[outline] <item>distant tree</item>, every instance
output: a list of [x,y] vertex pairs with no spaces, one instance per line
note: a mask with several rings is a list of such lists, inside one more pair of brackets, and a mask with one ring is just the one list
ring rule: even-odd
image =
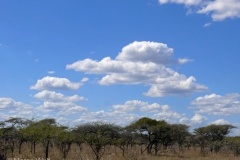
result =
[[64,159],[66,159],[69,152],[71,148],[71,146],[74,140],[73,134],[69,129],[68,127],[61,127],[61,131],[58,134],[56,138],[56,143],[62,154]]
[[51,118],[49,119],[44,119],[33,123],[27,128],[27,132],[28,130],[30,137],[32,134],[32,137],[31,137],[34,143],[37,141],[40,141],[45,149],[45,158],[48,159],[50,143],[51,145],[55,139],[60,132],[61,131],[61,127],[57,124],[55,119]]
[[88,123],[81,125],[74,129],[76,133],[77,131],[88,145],[89,145],[93,152],[96,160],[100,160],[105,150],[105,146],[108,145],[112,144],[113,141],[115,136],[117,135],[120,128],[120,127],[113,124],[106,123],[100,122],[91,122],[93,123]]
[[155,145],[155,155],[157,152],[157,147],[158,143],[163,143],[168,141],[166,140],[171,138],[170,137],[169,132],[171,127],[170,126],[166,121],[162,120],[160,121],[153,119],[145,117],[141,118],[139,120],[132,123],[128,126],[125,128],[127,129],[137,133],[141,136],[142,140],[142,142],[146,141],[147,142],[147,146],[143,151],[147,150],[147,153],[150,154],[152,150],[153,145]]
[[35,155],[36,144],[41,141],[42,137],[42,129],[41,125],[39,125],[38,121],[31,121],[31,123],[25,128],[21,130],[22,133],[24,137],[27,141],[31,143],[31,153],[34,153]]
[[233,128],[237,128],[235,126],[226,124],[227,125],[217,125],[213,124],[211,125],[194,129],[194,133],[196,134],[196,138],[197,136],[198,138],[197,142],[198,141],[201,147],[201,151],[204,151],[204,148],[207,143],[211,148],[211,152],[214,148],[215,152],[218,152],[221,146],[221,144],[226,136],[227,135],[228,135]]
[[[3,157],[6,157],[6,152],[7,150],[11,150],[12,154],[13,154],[15,147],[15,145],[18,141],[20,145],[21,143],[22,145],[22,138],[20,133],[19,132],[19,128],[23,127],[26,123],[26,120],[21,118],[10,118],[10,119],[3,121],[5,122],[0,122],[0,127],[1,125],[0,132],[0,157],[2,157],[4,159]],[[19,151],[20,153],[21,146],[19,146]]]
[[194,131],[197,135],[201,135],[202,136],[209,141],[222,141],[226,135],[228,135],[233,128],[237,128],[235,126],[231,125],[217,125],[213,124],[205,127],[201,127],[194,130]]
[[128,131],[124,129],[117,133],[114,138],[112,143],[117,147],[122,150],[122,155],[125,156],[125,149],[129,149],[128,148],[129,145],[133,146],[135,142],[134,142],[136,138],[135,134]]
[[186,142],[186,138],[191,135],[190,134],[188,131],[189,128],[190,127],[184,124],[171,124],[170,127],[171,125],[170,133],[171,131],[170,136],[173,140],[175,142],[179,145],[179,149],[181,149],[183,144]]

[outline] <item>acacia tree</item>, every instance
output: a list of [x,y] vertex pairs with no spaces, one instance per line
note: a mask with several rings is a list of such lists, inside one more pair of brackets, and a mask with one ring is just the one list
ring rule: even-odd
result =
[[100,122],[99,121],[97,122],[87,123],[79,126],[76,128],[74,130],[79,133],[86,143],[89,145],[93,152],[96,160],[100,160],[100,159],[104,153],[105,149],[105,146],[108,145],[112,144],[113,141],[115,136],[117,135],[120,128],[120,127],[113,124]]
[[231,125],[217,125],[213,124],[205,127],[201,127],[194,130],[195,133],[200,135],[202,136],[209,141],[222,141],[226,135],[228,135],[233,128],[237,128],[235,126]]
[[5,144],[5,140],[7,132],[11,129],[7,128],[6,129],[5,122],[0,122],[0,128],[1,126],[0,131],[0,159],[2,160],[6,160],[7,158],[6,154],[7,146]]
[[194,130],[195,134],[201,139],[201,151],[205,150],[204,149],[205,142],[207,142],[209,144],[213,145],[213,148],[215,148],[215,152],[219,152],[218,151],[221,145],[220,143],[222,143],[224,138],[228,135],[233,128],[237,128],[235,126],[226,124],[224,125],[217,125],[213,124],[205,127],[201,127]]
[[21,130],[23,131],[21,131],[24,137],[27,141],[31,143],[31,153],[33,152],[35,155],[35,151],[37,142],[40,142],[42,134],[41,136],[41,130],[42,128],[40,127],[38,122],[37,121],[33,121],[25,128]]
[[185,141],[186,143],[186,139],[189,135],[190,137],[190,133],[188,132],[189,126],[188,126],[184,124],[172,124],[170,125],[171,127],[170,132],[170,136],[173,140],[175,142],[179,145],[179,149],[181,149],[183,144],[184,144]]
[[123,129],[119,132],[117,133],[119,134],[116,134],[113,141],[113,145],[114,145],[120,149],[122,150],[122,155],[125,156],[125,150],[127,147],[127,150],[130,144],[132,148],[133,144],[137,143],[135,142],[136,138],[135,134],[128,131],[124,129]]
[[63,127],[60,129],[62,129],[59,133],[56,138],[56,142],[58,147],[60,150],[62,154],[64,159],[66,159],[69,152],[71,148],[71,146],[74,140],[73,133],[67,128],[69,127]]
[[45,158],[48,159],[49,151],[50,144],[53,143],[54,140],[60,132],[61,131],[61,127],[57,124],[55,119],[51,118],[49,119],[45,119],[32,123],[27,129],[30,135],[33,135],[32,140],[34,140],[34,144],[36,141],[40,141],[45,149]]
[[19,143],[19,153],[21,150],[21,145],[23,142],[22,136],[21,135],[19,131],[19,128],[21,128],[25,126],[27,121],[28,120],[26,120],[22,118],[10,118],[10,119],[3,121],[5,122],[0,122],[0,127],[1,125],[0,132],[0,156],[2,159],[6,158],[6,151],[10,149],[13,155],[13,153],[15,148],[15,145],[18,141]]
[[32,123],[32,120],[30,120],[22,118],[18,118],[14,121],[18,121],[16,123],[17,125],[15,127],[17,130],[15,134],[16,134],[18,141],[18,153],[21,154],[22,144],[25,142],[27,142],[27,140],[25,136],[23,135],[25,135],[25,131],[28,126]]
[[157,120],[145,117],[141,118],[138,121],[134,122],[128,126],[127,125],[126,129],[131,130],[140,135],[142,139],[142,142],[147,141],[147,146],[143,151],[147,150],[147,153],[150,154],[152,150],[153,145],[155,145],[155,154],[157,154],[158,149],[158,143],[163,143],[168,144],[168,140],[170,140],[169,129],[170,131],[170,126],[166,121],[162,120],[159,121]]

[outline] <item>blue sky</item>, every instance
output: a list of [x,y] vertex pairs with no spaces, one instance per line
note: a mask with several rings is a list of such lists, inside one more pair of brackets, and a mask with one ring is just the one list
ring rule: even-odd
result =
[[[190,125],[194,128],[214,123],[219,124],[229,123],[239,126],[240,102],[240,64],[240,39],[240,0],[143,0],[139,1],[119,0],[92,1],[94,0],[72,1],[61,0],[57,1],[12,1],[2,0],[0,4],[0,114],[1,120],[16,116],[31,118],[55,118],[61,123],[69,123],[73,125],[98,120],[114,123],[121,125],[126,125],[139,118],[145,116],[157,119],[164,119],[170,123],[184,123]],[[233,134],[238,135],[240,130],[235,130]]]

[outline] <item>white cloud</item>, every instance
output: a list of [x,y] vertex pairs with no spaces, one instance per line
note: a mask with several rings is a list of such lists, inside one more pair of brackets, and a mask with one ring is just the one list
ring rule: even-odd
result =
[[66,116],[76,114],[78,113],[87,112],[87,108],[80,106],[73,106],[75,107],[68,108],[68,109],[64,111],[60,111],[58,114],[58,116]]
[[137,100],[129,100],[131,101],[126,101],[124,105],[113,105],[113,109],[117,111],[125,112],[129,112],[139,110],[142,112],[158,112],[168,110],[170,107],[167,105],[159,105],[158,103],[148,104],[148,102],[144,102]]
[[189,125],[190,124],[190,120],[188,118],[184,117],[182,118],[178,121],[182,124],[188,124]]
[[132,122],[140,118],[141,117],[136,114],[128,113],[124,112],[120,112],[116,111],[112,112],[108,112],[101,110],[102,111],[92,112],[87,112],[82,114],[78,119],[73,122],[78,123],[82,123],[98,121],[108,122],[123,126],[128,125]]
[[83,97],[79,97],[78,95],[68,96],[64,96],[63,94],[54,92],[55,91],[49,91],[46,90],[42,91],[38,93],[35,95],[34,96],[34,97],[45,101],[56,102],[63,101],[74,102],[86,100],[88,100]]
[[185,58],[180,59],[182,58],[179,58],[178,61],[179,64],[183,64],[194,60],[191,59]]
[[17,102],[10,98],[0,98],[0,110],[14,110],[19,108],[24,109],[31,109],[32,107],[31,105],[25,104],[21,102]]
[[197,5],[201,3],[203,1],[201,0],[159,0],[160,5],[161,4],[170,3],[175,3],[187,5]]
[[86,77],[85,77],[80,81],[82,82],[86,82],[90,79]]
[[88,74],[96,74],[105,75],[98,83],[102,85],[123,84],[146,84],[151,86],[151,89],[144,95],[156,97],[160,97],[169,95],[180,96],[186,96],[190,95],[195,92],[203,91],[207,90],[207,87],[199,84],[195,83],[196,79],[192,76],[188,78],[184,75],[181,75],[171,69],[164,66],[164,64],[173,64],[175,63],[182,64],[192,60],[187,59],[185,58],[176,60],[172,59],[173,53],[173,49],[169,48],[165,44],[154,42],[148,42],[145,41],[141,42],[134,42],[130,44],[123,48],[121,53],[113,61],[110,57],[106,57],[99,61],[88,59],[81,60],[74,63],[66,66],[67,69],[73,69],[77,71],[84,72]]
[[73,102],[76,102],[86,100],[88,100],[83,97],[81,97],[77,95],[70,96],[66,96],[60,93],[57,93],[53,91],[49,91],[45,90],[34,95],[34,97],[40,99],[44,101],[44,103],[37,108],[39,111],[47,113],[50,112],[57,112],[57,115],[60,116],[66,116],[79,113],[86,112],[87,110],[87,108],[80,106],[79,106]]
[[224,115],[226,116],[240,113],[240,104],[239,97],[240,99],[240,94],[236,93],[231,93],[233,94],[228,94],[224,96],[214,94],[203,96],[205,97],[199,97],[195,100],[192,103],[191,101],[192,108],[197,109],[199,109],[198,113],[206,113],[212,115]]
[[204,24],[204,27],[207,27],[211,25],[211,23],[208,23]]
[[170,110],[165,110],[167,111],[160,112],[156,114],[153,115],[153,118],[159,120],[167,120],[165,121],[172,123],[170,122],[174,122],[176,121],[182,117],[183,116],[178,113],[174,111]]
[[10,118],[10,116],[6,114],[2,113],[0,113],[0,121],[4,121]]
[[91,121],[101,121],[114,123],[120,125],[128,125],[132,122],[140,118],[141,117],[146,116],[146,114],[151,114],[148,117],[160,120],[165,120],[169,122],[173,122],[178,120],[178,119],[182,117],[183,116],[179,114],[174,111],[170,110],[170,107],[167,105],[159,105],[158,103],[154,103],[150,104],[148,102],[144,102],[137,100],[129,100],[131,101],[127,101],[122,105],[113,105],[111,109],[108,111],[100,110],[102,111],[90,112],[86,112],[81,115],[75,122],[76,123],[78,122],[83,123]]
[[[187,8],[188,7],[191,12],[195,9],[196,13],[203,14],[209,14],[210,12],[213,21],[221,21],[227,18],[239,18],[240,16],[240,1],[238,0],[159,0],[160,5],[161,4],[170,3],[184,4]],[[191,9],[191,8],[195,8],[193,9]]]
[[193,127],[194,125],[195,127],[198,126],[205,125],[207,122],[208,118],[197,113],[190,119],[185,117],[184,117],[179,120],[179,121],[181,124],[185,124],[189,125]]
[[223,119],[219,119],[213,122],[212,123],[212,124],[221,125],[225,124],[229,124],[231,123]]
[[[63,115],[68,115],[77,113],[78,112],[76,111],[80,111],[78,113],[84,112],[88,111],[87,110],[87,108],[81,106],[77,106],[77,105],[71,102],[44,102],[43,105],[39,106],[38,109],[39,110],[42,112],[58,112],[58,114]],[[63,113],[66,112],[65,114]]]
[[180,75],[177,73],[174,74],[174,75],[168,78],[157,78],[157,80],[158,84],[153,84],[147,93],[144,93],[145,95],[153,97],[161,97],[169,95],[175,96],[179,96],[181,97],[185,96],[189,96],[193,93],[191,92],[200,92],[204,91],[208,89],[206,86],[195,83],[196,79],[193,77],[192,76],[188,78],[184,75]]
[[193,118],[191,120],[192,123],[195,124],[201,124],[207,121],[208,118],[199,114],[195,114]]
[[37,81],[37,83],[33,86],[30,87],[30,89],[45,90],[75,90],[79,89],[79,87],[83,85],[81,82],[75,82],[75,83],[68,80],[69,79],[64,78],[52,77],[48,76],[46,77],[45,77]]
[[160,105],[157,103],[152,103],[154,104],[144,106],[140,108],[142,109],[139,109],[143,112],[165,112],[165,111],[170,109],[171,108],[167,105]]
[[37,112],[35,108],[30,105],[20,102],[16,102],[16,101],[10,98],[0,98],[0,108],[1,112],[4,112],[3,117],[21,117],[30,118],[34,117],[34,116]]
[[115,105],[112,107],[116,110],[123,111],[121,112],[135,111],[143,107],[144,106],[148,105],[148,103],[139,101],[137,100],[134,100],[130,101],[125,102],[125,104],[123,105]]
[[144,41],[140,42],[136,41],[124,47],[123,48],[122,50],[116,58],[116,60],[121,61],[141,62],[145,62],[144,63],[148,62],[152,62],[158,64],[166,64],[177,63],[177,61],[172,59],[173,55],[173,49],[168,47],[166,44],[154,42]]
[[240,16],[240,1],[238,0],[216,0],[212,1],[204,1],[204,5],[201,9],[196,12],[199,13],[203,13],[205,14],[212,13],[211,18],[212,16],[213,21],[221,21],[227,18],[239,18]]
[[48,74],[54,74],[56,72],[54,71],[48,71]]

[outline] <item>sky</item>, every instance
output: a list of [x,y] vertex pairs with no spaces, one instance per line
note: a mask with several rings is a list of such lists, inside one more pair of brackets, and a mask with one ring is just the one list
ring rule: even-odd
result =
[[212,124],[231,124],[239,127],[232,132],[233,135],[240,135],[240,63],[240,0],[103,0],[83,0],[33,1],[1,0],[0,6],[0,120],[5,120],[11,117],[21,117],[32,119],[54,118],[60,123],[72,126],[93,121],[102,121],[124,126],[142,117],[147,117],[159,120],[165,120],[169,123],[183,123],[195,128]]

